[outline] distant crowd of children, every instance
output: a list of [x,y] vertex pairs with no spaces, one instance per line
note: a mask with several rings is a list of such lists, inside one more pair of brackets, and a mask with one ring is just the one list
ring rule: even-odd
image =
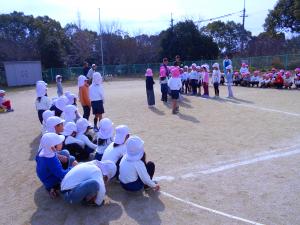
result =
[[[120,184],[122,188],[128,191],[137,191],[147,189],[159,190],[160,186],[152,179],[155,171],[155,164],[150,161],[146,161],[146,154],[144,150],[144,141],[139,137],[135,135],[131,135],[128,126],[124,125],[119,125],[115,127],[112,121],[108,118],[102,118],[104,111],[104,94],[101,73],[95,72],[89,78],[83,75],[78,76],[78,97],[74,94],[68,91],[64,92],[62,85],[62,76],[58,75],[56,78],[57,86],[57,97],[51,99],[47,93],[47,84],[43,81],[36,82],[36,92],[37,96],[35,104],[39,120],[41,124],[41,129],[42,135],[36,157],[36,173],[51,197],[54,198],[61,195],[64,200],[72,204],[81,203],[88,205],[100,205],[104,204],[106,189],[109,188],[108,181],[115,180]],[[77,97],[82,106],[84,114],[81,116],[77,107]],[[93,129],[89,121],[91,108],[94,115],[94,124]]]

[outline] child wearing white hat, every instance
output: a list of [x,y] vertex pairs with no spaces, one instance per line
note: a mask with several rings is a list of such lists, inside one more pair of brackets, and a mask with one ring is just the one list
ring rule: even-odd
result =
[[35,106],[38,113],[38,117],[41,124],[42,124],[43,120],[42,116],[43,112],[49,109],[50,109],[51,105],[52,105],[52,101],[50,99],[47,95],[47,84],[43,81],[38,81],[36,85],[36,93],[37,97],[35,102]]
[[71,165],[68,168],[64,169],[58,157],[57,152],[61,151],[62,147],[62,144],[64,140],[64,135],[58,135],[54,133],[47,133],[42,136],[39,150],[36,156],[36,171],[37,175],[49,193],[52,198],[57,197],[59,189],[60,183],[64,177],[71,168],[73,166],[77,165],[77,161],[73,161]]
[[79,115],[77,107],[73,105],[66,105],[64,109],[62,115],[62,119],[63,117],[66,123],[69,122],[76,122],[78,118],[78,114]]
[[97,127],[98,121],[100,121],[102,119],[102,115],[105,111],[104,110],[104,93],[102,83],[102,77],[100,73],[99,72],[95,72],[93,75],[93,79],[92,84],[89,88],[89,95],[91,103],[93,113],[95,117],[94,118],[94,130],[97,131],[98,131],[98,125]]
[[101,206],[104,202],[106,190],[105,185],[111,178],[115,176],[116,171],[116,167],[114,163],[108,160],[104,161],[92,160],[94,161],[79,164],[67,173],[61,183],[61,192],[65,201],[69,203],[74,204],[82,203],[84,204]]
[[55,100],[53,105],[51,106],[50,110],[55,112],[55,116],[56,116],[60,117],[69,101],[67,97],[65,96],[61,96],[56,100]]
[[89,154],[85,151],[84,147],[84,143],[82,140],[75,138],[77,133],[77,128],[75,123],[73,122],[69,122],[64,125],[64,130],[62,133],[65,137],[64,145],[63,148],[68,150],[72,156],[74,156],[77,161],[88,160],[89,156]]
[[119,178],[121,185],[125,190],[132,191],[138,191],[149,187],[154,189],[152,190],[158,191],[160,187],[157,183],[152,180],[155,170],[155,164],[152,162],[147,162],[146,164],[144,149],[144,141],[137,136],[130,136],[126,142],[126,152],[121,161],[119,170],[120,170]]
[[11,106],[11,101],[9,99],[5,99],[5,94],[7,93],[3,90],[0,90],[0,109],[2,109],[2,111],[11,112],[13,112],[14,111]]
[[47,110],[43,112],[42,116],[43,120],[42,125],[42,134],[43,134],[47,133],[47,129],[46,122],[48,118],[54,116],[54,112],[49,110]]
[[228,98],[233,98],[232,85],[232,79],[233,69],[231,65],[230,65],[226,67],[226,75],[225,73],[227,82],[228,94]]
[[219,86],[221,79],[221,73],[219,68],[219,64],[218,63],[214,63],[212,67],[213,67],[212,76],[212,83],[214,87],[215,95],[215,97],[219,97]]
[[99,124],[100,126],[99,130],[96,135],[97,140],[97,146],[96,150],[95,159],[99,160],[100,162],[102,159],[102,157],[105,150],[113,141],[113,135],[114,129],[112,121],[108,118],[103,118],[100,122]]
[[97,147],[97,145],[90,141],[90,140],[86,134],[90,126],[90,123],[84,118],[79,118],[76,123],[77,131],[76,138],[84,142],[84,147],[85,151],[89,154],[94,153]]
[[62,78],[62,76],[60,75],[56,75],[56,79],[57,89],[57,93],[58,97],[62,96],[63,94]]

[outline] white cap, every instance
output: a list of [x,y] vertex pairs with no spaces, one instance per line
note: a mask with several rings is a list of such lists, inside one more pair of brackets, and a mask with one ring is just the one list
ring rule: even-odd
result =
[[70,93],[67,95],[66,96],[68,99],[68,105],[70,105],[74,104],[74,100],[78,97],[74,94],[72,93]]
[[129,128],[125,125],[120,125],[116,127],[116,133],[114,139],[114,143],[119,144],[123,144],[125,141],[126,136],[129,134]]
[[42,136],[40,145],[42,148],[46,148],[48,149],[62,143],[64,141],[65,137],[63,135],[59,135],[55,133],[47,133]]
[[65,106],[67,105],[69,100],[68,99],[66,96],[60,96],[54,103],[57,108],[62,111],[64,111]]
[[137,136],[131,136],[126,142],[126,152],[125,156],[124,156],[126,160],[131,161],[136,161],[140,160],[143,156],[144,152],[144,141],[140,138]]
[[93,81],[91,81],[95,84],[97,84],[97,85],[102,83],[102,77],[100,73],[99,72],[95,72],[94,74],[93,72]]
[[99,160],[94,160],[94,162],[101,170],[103,175],[108,177],[108,179],[110,179],[114,177],[116,173],[117,169],[117,168],[114,162],[113,162],[109,160],[97,161]]
[[44,122],[46,123],[47,119],[50,117],[55,115],[54,111],[47,110],[43,112],[42,117]]
[[5,90],[0,90],[0,94],[1,94],[5,93]]
[[55,126],[57,125],[65,122],[65,120],[64,120],[59,117],[55,116],[52,116],[48,118],[46,122],[46,126],[47,132],[51,132],[55,133]]
[[78,78],[78,87],[82,87],[84,84],[86,79],[87,81],[88,79],[86,76],[82,75],[81,74]]
[[214,67],[215,67],[219,69],[219,64],[217,63],[215,63],[211,66]]
[[194,63],[190,66],[194,67],[198,66]]
[[96,66],[96,64],[92,64],[92,67]]
[[90,124],[87,119],[83,118],[79,118],[76,123],[77,131],[80,134],[84,134],[89,126],[90,126]]
[[64,132],[63,130],[62,135],[69,136],[74,132],[77,132],[77,127],[75,123],[73,122],[70,122],[66,123],[64,127]]
[[103,139],[107,139],[112,137],[113,136],[113,132],[114,130],[112,121],[108,118],[104,118],[100,120],[99,126],[99,130],[97,134],[97,137]]

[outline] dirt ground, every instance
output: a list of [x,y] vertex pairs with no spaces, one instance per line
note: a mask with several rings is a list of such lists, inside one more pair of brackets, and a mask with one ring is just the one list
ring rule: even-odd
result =
[[[300,203],[299,199],[300,183],[300,138],[300,91],[233,87],[235,99],[226,99],[227,91],[225,86],[220,89],[221,98],[217,100],[213,98],[208,99],[192,96],[183,96],[179,115],[172,115],[170,105],[160,102],[160,88],[157,81],[155,86],[156,108],[150,110],[147,106],[144,80],[128,80],[126,81],[111,81],[104,84],[106,98],[105,103],[105,117],[109,117],[115,125],[124,124],[129,126],[131,134],[138,134],[144,141],[148,159],[156,163],[156,177],[161,185],[161,193],[146,192],[133,194],[123,191],[117,182],[109,184],[107,194],[111,204],[100,207],[86,207],[79,205],[69,205],[61,199],[51,200],[42,186],[35,173],[35,156],[40,138],[40,126],[34,106],[35,92],[33,87],[11,89],[6,93],[12,101],[15,112],[0,114],[1,133],[0,138],[1,145],[0,166],[1,173],[0,194],[0,225],[19,225],[32,224],[37,225],[138,224],[142,225],[167,224],[203,224],[207,225],[214,224],[228,225],[237,224],[300,224]],[[77,93],[76,83],[66,85],[63,89]],[[54,85],[49,87],[48,95],[54,96],[56,92]],[[210,95],[213,96],[213,89],[210,87]]]

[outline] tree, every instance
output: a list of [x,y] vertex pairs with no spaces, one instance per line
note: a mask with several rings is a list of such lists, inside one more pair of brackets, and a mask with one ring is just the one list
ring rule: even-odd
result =
[[160,38],[160,48],[161,46],[160,55],[161,58],[165,57],[174,58],[174,56],[178,54],[182,56],[186,60],[208,59],[212,59],[218,57],[218,48],[217,44],[213,42],[213,41],[210,37],[201,34],[194,22],[190,20],[185,20],[187,21],[177,23],[173,28],[171,27],[164,31],[159,34]]
[[300,0],[279,0],[272,11],[271,9],[265,20],[264,27],[265,31],[269,32],[270,34],[274,34],[279,31],[280,32],[300,32]]
[[238,23],[236,23],[233,21],[229,21],[226,23],[220,21],[216,21],[211,23],[210,23],[206,26],[201,28],[201,31],[205,34],[213,38],[213,39],[218,45],[220,51],[229,54],[236,54],[241,52],[244,48],[242,45],[247,46],[248,43],[251,39],[251,32],[244,30],[242,24]]

